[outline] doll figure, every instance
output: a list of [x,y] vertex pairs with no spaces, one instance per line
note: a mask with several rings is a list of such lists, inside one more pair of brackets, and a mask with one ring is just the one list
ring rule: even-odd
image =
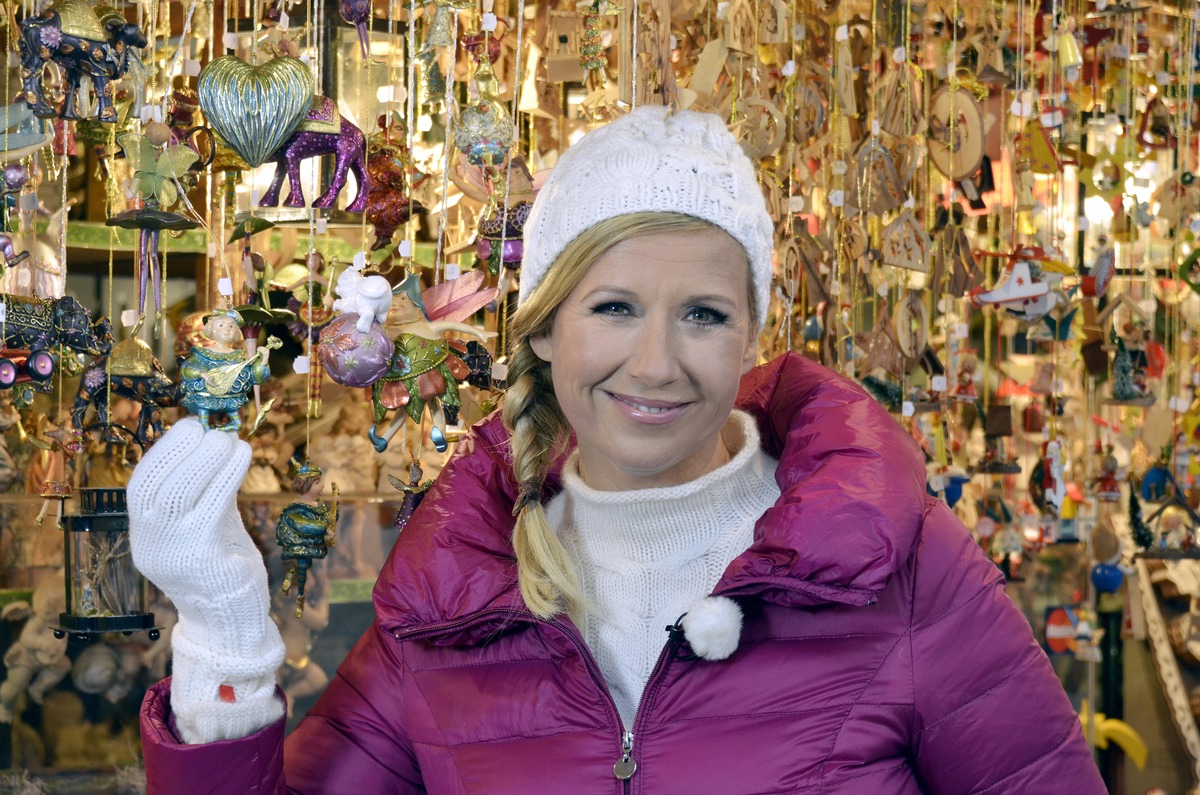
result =
[[978,365],[978,360],[974,353],[963,353],[959,364],[955,386],[952,391],[956,400],[971,402],[976,401],[977,393],[975,382],[975,375]]
[[413,458],[409,467],[409,481],[405,483],[392,475],[388,475],[388,479],[392,486],[404,494],[401,505],[394,520],[395,529],[402,531],[422,500],[425,494],[433,484],[432,480],[422,481],[423,470],[418,460]]
[[244,350],[234,347],[235,342],[242,339],[240,315],[235,309],[215,309],[204,322],[204,335],[213,343],[207,347],[194,346],[180,369],[183,389],[182,406],[198,418],[205,429],[211,429],[210,416],[215,413],[226,413],[230,421],[218,429],[233,432],[240,430],[242,426],[239,410],[247,401],[252,387],[263,382],[269,374],[268,359],[269,351],[280,346],[280,341],[274,337],[269,337],[264,347],[248,358]]
[[336,503],[320,502],[324,487],[322,470],[306,460],[298,469],[291,488],[301,499],[284,507],[276,526],[276,541],[281,546],[281,560],[294,560],[295,564],[285,574],[281,590],[284,595],[289,594],[294,583],[297,588],[295,618],[301,618],[304,610],[307,575],[313,560],[325,558],[329,548],[336,544],[336,525],[338,513]]
[[82,449],[82,438],[78,431],[73,429],[68,418],[61,413],[54,422],[44,415],[39,420],[37,433],[31,441],[39,450],[36,470],[40,472],[40,495],[44,500],[35,520],[38,525],[42,524],[51,503],[57,501],[56,526],[60,525],[65,501],[72,496],[72,485],[67,466]]
[[1092,482],[1097,500],[1104,502],[1118,502],[1121,497],[1118,462],[1113,453],[1113,446],[1109,445],[1100,461],[1100,473]]
[[3,661],[6,671],[6,678],[0,685],[0,723],[12,723],[17,698],[25,691],[34,702],[41,703],[46,692],[56,686],[71,670],[71,662],[66,656],[67,638],[55,638],[54,628],[61,612],[65,610],[65,592],[62,586],[61,570],[58,576],[45,578],[33,592],[32,606],[24,602],[15,602],[5,607],[0,617],[8,620],[27,619],[17,639],[4,654]]

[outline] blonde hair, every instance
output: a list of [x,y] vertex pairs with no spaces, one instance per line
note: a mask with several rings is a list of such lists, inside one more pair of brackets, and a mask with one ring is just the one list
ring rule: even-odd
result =
[[[550,364],[534,354],[530,339],[550,332],[558,307],[571,294],[595,262],[613,246],[626,240],[648,234],[694,232],[720,228],[696,217],[664,212],[645,212],[615,216],[599,222],[572,240],[550,267],[540,284],[510,319],[509,336],[512,345],[508,371],[509,386],[502,405],[502,419],[510,432],[514,475],[521,491],[513,513],[517,516],[513,534],[520,590],[527,607],[539,618],[548,619],[565,609],[569,614],[580,615],[587,607],[573,562],[548,521],[542,503],[543,484],[553,462],[565,452],[571,430],[554,392]],[[747,264],[747,282],[753,310],[753,297]]]

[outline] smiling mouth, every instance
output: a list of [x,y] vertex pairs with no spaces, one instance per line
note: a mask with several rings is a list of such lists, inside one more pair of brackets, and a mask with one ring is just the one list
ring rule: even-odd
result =
[[659,414],[683,407],[687,403],[659,401],[650,401],[609,392],[608,394],[616,400],[634,408],[639,411],[649,414]]

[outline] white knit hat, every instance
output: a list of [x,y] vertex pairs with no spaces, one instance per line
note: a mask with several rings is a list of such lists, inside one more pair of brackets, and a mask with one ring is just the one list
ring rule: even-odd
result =
[[770,295],[773,228],[752,164],[719,116],[685,110],[672,112],[661,106],[643,106],[608,124],[588,133],[563,153],[539,192],[524,229],[524,252],[521,269],[519,300],[523,303],[539,284],[553,262],[573,239],[600,221],[622,215],[641,212],[675,212],[703,219],[726,231],[744,247],[749,261],[758,326],[765,325]]

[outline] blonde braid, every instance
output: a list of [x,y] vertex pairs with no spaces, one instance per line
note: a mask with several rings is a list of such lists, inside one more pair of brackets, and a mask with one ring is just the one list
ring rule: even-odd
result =
[[556,456],[564,451],[569,430],[552,387],[550,365],[538,358],[526,338],[518,344],[511,357],[509,365],[510,384],[504,398],[503,419],[510,432],[514,474],[520,486],[520,495],[514,510],[517,517],[513,533],[513,544],[517,560],[519,589],[527,606],[538,618],[549,619],[565,608],[570,613],[580,612],[585,602],[573,563],[547,519],[541,498],[545,478]]

